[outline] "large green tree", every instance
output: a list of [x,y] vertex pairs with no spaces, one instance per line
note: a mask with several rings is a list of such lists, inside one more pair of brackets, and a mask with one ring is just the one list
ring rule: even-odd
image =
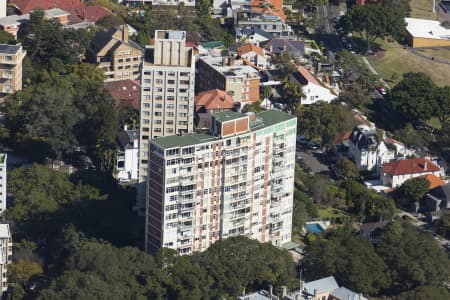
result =
[[428,191],[430,186],[430,182],[426,178],[422,177],[417,177],[415,178],[409,179],[402,184],[396,191],[396,196],[401,199],[410,204],[417,203],[422,200],[425,195]]
[[369,51],[377,38],[383,38],[389,36],[393,36],[395,37],[403,35],[404,29],[404,22],[403,20],[405,15],[403,11],[394,7],[377,4],[367,4],[365,5],[353,5],[340,20],[340,24],[345,31],[350,32],[358,32],[365,42],[367,51]]
[[387,271],[391,278],[390,287],[389,292],[394,293],[412,290],[417,287],[429,285],[436,286],[441,286],[448,282],[450,274],[450,261],[442,247],[434,240],[430,234],[421,232],[411,225],[405,222],[393,222],[386,227],[383,234],[380,242],[377,248],[377,252],[389,267]]

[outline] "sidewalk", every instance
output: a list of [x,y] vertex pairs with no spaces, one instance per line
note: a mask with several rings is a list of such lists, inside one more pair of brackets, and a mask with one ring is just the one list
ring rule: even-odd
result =
[[[363,57],[362,55],[362,59],[367,66],[371,73],[377,76],[379,76],[378,72],[376,71],[364,55]],[[389,84],[380,77],[379,78],[379,79],[385,87],[389,88],[389,89],[391,88]]]

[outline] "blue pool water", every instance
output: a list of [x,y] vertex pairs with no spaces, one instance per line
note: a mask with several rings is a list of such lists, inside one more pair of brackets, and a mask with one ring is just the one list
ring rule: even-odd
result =
[[324,232],[324,230],[318,223],[315,223],[311,224],[305,224],[307,232],[312,233],[319,234]]

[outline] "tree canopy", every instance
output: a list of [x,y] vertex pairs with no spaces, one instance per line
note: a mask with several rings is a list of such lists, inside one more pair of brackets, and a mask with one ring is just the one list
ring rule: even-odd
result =
[[430,181],[423,177],[417,177],[410,179],[406,180],[396,191],[397,197],[405,199],[408,204],[416,203],[423,199],[423,198],[428,191],[430,186]]
[[342,28],[347,32],[358,32],[365,42],[367,51],[369,51],[377,38],[383,38],[388,36],[397,37],[402,36],[404,32],[404,22],[405,12],[397,8],[380,4],[368,4],[364,5],[352,5],[345,15],[341,17],[339,21]]

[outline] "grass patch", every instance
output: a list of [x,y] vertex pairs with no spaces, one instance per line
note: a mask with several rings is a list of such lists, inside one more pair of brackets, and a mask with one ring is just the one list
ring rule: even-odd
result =
[[341,220],[349,217],[346,213],[338,209],[337,209],[330,207],[326,207],[324,208],[319,208],[318,210],[319,218],[324,219],[333,219],[340,218]]
[[442,125],[438,118],[436,117],[432,117],[426,122],[430,125],[437,129],[442,129]]
[[433,57],[438,60],[445,60],[449,62],[450,62],[450,47],[438,47],[434,48],[418,48],[415,50],[429,57]]
[[[418,56],[406,49],[401,45],[396,42],[392,42],[377,40],[380,45],[381,50],[374,55],[367,58],[382,78],[393,85],[397,84],[402,79],[402,75],[408,72],[422,72],[429,76],[436,84],[441,86],[446,85],[450,85],[450,65],[439,63]],[[447,49],[440,49],[443,51],[450,51]]]
[[[433,0],[412,0],[410,1],[411,11],[411,17],[415,18],[430,19],[436,20],[437,16],[437,14],[436,13],[432,13],[432,6]],[[439,1],[436,1],[436,6],[438,6]]]

